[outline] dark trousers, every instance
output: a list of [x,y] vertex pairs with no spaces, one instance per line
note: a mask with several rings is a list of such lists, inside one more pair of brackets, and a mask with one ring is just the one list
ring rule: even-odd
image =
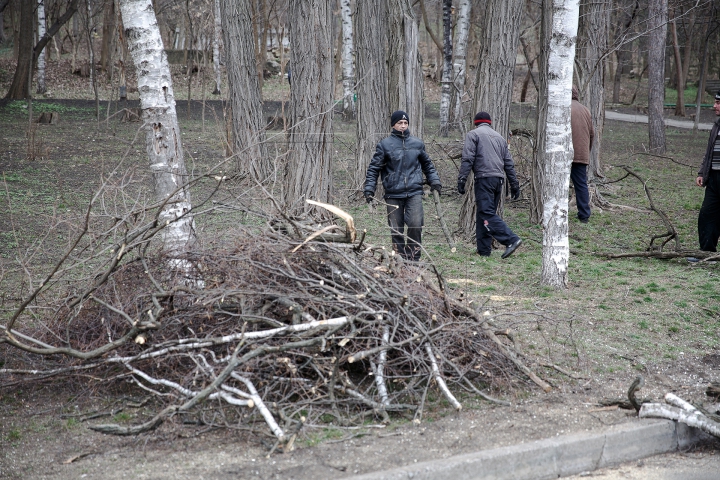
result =
[[575,190],[576,201],[578,212],[578,218],[581,220],[586,220],[591,216],[591,211],[589,201],[589,192],[587,184],[587,171],[588,165],[577,163],[572,163],[570,177],[573,183]]
[[708,181],[705,187],[705,194],[703,203],[698,216],[698,229],[700,249],[704,251],[716,252],[720,233],[720,171],[711,169]]
[[[406,259],[416,261],[420,259],[421,251],[420,247],[421,241],[421,236],[424,218],[422,195],[413,195],[415,196],[397,199],[389,198],[385,200],[387,204],[388,224],[391,229],[391,235],[394,251]],[[404,234],[405,225],[407,228],[407,235]]]
[[474,189],[476,204],[476,233],[477,251],[479,255],[490,256],[492,249],[492,238],[496,239],[499,243],[507,246],[519,240],[518,236],[512,232],[502,219],[497,214],[497,206],[502,195],[504,179],[499,177],[488,177],[484,178],[475,178]]

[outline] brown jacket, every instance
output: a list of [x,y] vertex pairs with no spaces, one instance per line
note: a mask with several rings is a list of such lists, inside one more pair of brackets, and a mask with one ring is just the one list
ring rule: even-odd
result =
[[573,163],[585,164],[589,164],[590,156],[590,151],[593,145],[594,131],[591,114],[588,108],[581,104],[574,98],[571,105],[571,122],[572,138],[574,153]]

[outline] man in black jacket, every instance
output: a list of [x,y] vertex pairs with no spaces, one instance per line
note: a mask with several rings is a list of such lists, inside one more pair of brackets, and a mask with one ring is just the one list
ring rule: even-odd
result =
[[491,116],[486,112],[480,112],[475,116],[474,125],[478,127],[466,134],[462,155],[462,161],[458,178],[458,191],[462,196],[465,192],[465,185],[470,172],[474,174],[474,190],[476,202],[476,231],[477,253],[482,256],[491,256],[493,237],[507,248],[500,258],[507,258],[522,244],[522,240],[513,232],[497,214],[497,208],[503,189],[504,178],[506,174],[510,185],[512,198],[517,199],[520,195],[520,189],[506,140],[491,127]]
[[[696,186],[705,187],[705,194],[703,203],[698,216],[698,228],[700,249],[704,251],[716,252],[720,233],[720,118],[718,118],[712,128],[705,155],[696,180]],[[715,94],[714,108],[715,114],[720,117],[720,90]]]
[[[436,170],[425,149],[424,143],[418,138],[410,135],[408,128],[408,115],[403,111],[395,111],[391,117],[392,134],[379,142],[372,160],[367,170],[364,188],[364,195],[368,203],[373,202],[379,174],[381,176],[388,216],[388,223],[391,229],[391,236],[394,250],[404,258],[413,261],[419,261],[421,252],[421,235],[424,215],[422,202],[423,186],[423,173],[432,189],[440,193],[442,186]],[[407,236],[403,232],[407,224]]]

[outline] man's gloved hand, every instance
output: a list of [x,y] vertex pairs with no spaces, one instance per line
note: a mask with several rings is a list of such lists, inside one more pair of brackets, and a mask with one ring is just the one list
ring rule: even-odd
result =
[[519,184],[517,184],[511,186],[511,197],[514,201],[515,200],[519,199],[521,193]]
[[441,193],[442,186],[440,182],[436,182],[430,185],[431,192],[433,191],[437,191],[439,196]]
[[457,189],[460,195],[464,195],[465,193],[465,189],[466,179],[459,179],[458,182]]
[[374,198],[374,196],[372,192],[366,191],[365,193],[364,191],[364,196],[367,203],[370,204],[373,202]]

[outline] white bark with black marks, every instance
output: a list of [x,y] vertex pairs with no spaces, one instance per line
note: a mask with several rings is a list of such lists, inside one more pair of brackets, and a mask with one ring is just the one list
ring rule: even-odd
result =
[[164,203],[158,218],[159,223],[167,225],[161,234],[165,251],[172,256],[180,255],[189,249],[196,240],[191,205],[190,193],[187,187],[188,175],[185,167],[180,130],[177,119],[171,75],[155,14],[151,0],[120,0],[120,10],[130,53],[136,66],[138,87],[146,137],[146,147],[151,171],[153,175],[156,200]]
[[541,164],[544,171],[542,188],[543,224],[542,269],[541,282],[558,288],[566,288],[568,283],[569,246],[568,231],[568,199],[570,168],[573,157],[571,126],[571,94],[575,53],[579,16],[579,0],[554,0],[543,13],[552,15],[552,35],[549,44],[545,75],[547,79],[544,90],[539,95],[547,97],[547,108],[539,121],[546,125],[545,134],[544,151],[538,153],[542,156]]
[[340,4],[342,28],[342,39],[343,39],[341,56],[342,60],[343,105],[343,115],[347,118],[351,118],[355,116],[354,86],[355,82],[355,72],[353,54],[353,30],[351,8],[351,0],[340,0]]
[[471,0],[460,0],[459,11],[456,25],[457,35],[453,61],[454,95],[455,100],[452,115],[451,124],[458,127],[464,135],[466,131],[466,126],[462,119],[465,114],[462,109],[462,104],[465,94],[466,67],[467,61],[467,48],[470,29]]
[[441,81],[441,98],[439,110],[440,116],[440,136],[447,136],[449,128],[449,117],[450,103],[452,91],[452,77],[453,72],[452,61],[453,52],[452,39],[452,0],[443,0],[442,6],[443,10],[443,63]]
[[214,95],[219,95],[221,92],[221,81],[220,58],[220,44],[222,40],[222,31],[220,9],[220,0],[214,0],[214,11],[213,9],[214,19],[213,52],[213,66],[215,77],[215,89],[213,92]]
[[[38,55],[37,64],[37,94],[44,94],[47,90],[45,80],[45,72],[46,68],[45,55],[46,51],[44,47]],[[37,0],[37,36],[38,40],[44,37],[46,30],[46,20],[44,4],[44,0]]]

